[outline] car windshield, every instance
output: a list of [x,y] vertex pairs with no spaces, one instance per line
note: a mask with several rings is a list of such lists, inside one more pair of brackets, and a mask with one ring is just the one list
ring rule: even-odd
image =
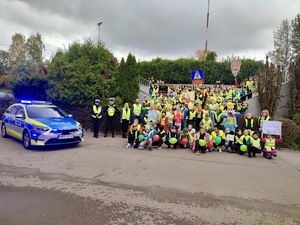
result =
[[68,117],[67,113],[65,112],[61,109],[57,107],[27,107],[27,113],[29,118],[63,118]]

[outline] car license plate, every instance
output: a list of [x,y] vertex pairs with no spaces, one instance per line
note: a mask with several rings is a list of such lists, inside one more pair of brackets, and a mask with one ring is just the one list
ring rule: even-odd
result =
[[74,138],[74,135],[73,134],[69,134],[67,135],[59,135],[59,137],[57,138],[62,139],[69,139]]

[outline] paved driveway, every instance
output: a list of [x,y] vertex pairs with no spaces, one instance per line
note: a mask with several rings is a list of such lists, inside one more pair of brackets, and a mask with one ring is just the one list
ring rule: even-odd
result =
[[189,150],[178,150],[163,148],[162,150],[144,151],[133,149],[125,149],[126,140],[119,137],[94,139],[88,132],[85,142],[76,147],[28,150],[24,150],[21,143],[13,139],[0,139],[0,224],[73,224],[217,224],[300,224],[300,152],[280,151],[277,158],[270,160],[265,159],[260,155],[256,158],[249,159],[248,157],[235,154],[214,152],[199,156],[194,154]]

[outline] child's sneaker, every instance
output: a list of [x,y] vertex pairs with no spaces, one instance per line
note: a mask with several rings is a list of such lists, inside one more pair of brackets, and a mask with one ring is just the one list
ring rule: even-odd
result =
[[200,151],[197,151],[196,154],[199,155],[201,154]]
[[143,150],[145,148],[140,146],[140,147],[138,148]]
[[128,143],[126,147],[126,149],[130,148],[132,146]]
[[161,150],[161,147],[156,148],[160,150]]

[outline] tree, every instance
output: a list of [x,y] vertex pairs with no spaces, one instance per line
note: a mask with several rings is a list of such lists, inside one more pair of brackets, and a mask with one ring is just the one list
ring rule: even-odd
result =
[[135,56],[130,53],[129,53],[125,62],[124,58],[122,58],[116,82],[117,83],[118,91],[118,95],[122,98],[123,102],[127,102],[131,103],[135,101],[135,100],[138,96],[139,91],[140,73],[140,67],[138,63],[136,61]]
[[82,44],[77,42],[72,43],[65,52],[58,51],[54,57],[49,68],[49,88],[47,92],[51,99],[51,100],[67,106],[90,106],[95,98],[100,98],[102,102],[107,102],[109,97],[114,97],[116,92],[115,79],[117,71],[117,66],[113,54],[101,45],[94,45],[91,39]]
[[291,118],[297,114],[299,114],[300,116],[300,56],[298,56],[295,60],[290,69],[291,79],[291,99],[288,105],[289,109],[289,117]]
[[206,56],[206,61],[214,61],[215,62],[217,58],[217,56],[216,52],[212,51],[209,51],[207,55]]
[[25,36],[21,34],[17,33],[16,34],[12,36],[12,43],[9,47],[8,51],[9,55],[9,59],[10,63],[11,71],[13,74],[18,75],[18,70],[20,67],[25,65],[26,60],[26,56],[27,48]]
[[274,32],[274,50],[269,52],[269,55],[272,61],[277,65],[281,66],[283,69],[283,82],[287,82],[287,73],[291,59],[293,55],[291,40],[292,40],[292,31],[290,23],[286,18],[285,20],[283,20],[280,26]]
[[293,51],[294,55],[299,56],[300,54],[300,14],[297,14],[297,15],[291,22],[292,31],[291,42],[293,49]]
[[291,42],[293,49],[293,51],[295,56],[292,64],[290,69],[291,91],[291,99],[288,105],[289,107],[289,114],[290,118],[292,118],[296,116],[300,117],[300,14],[299,14],[292,20],[291,24],[292,28],[292,38]]
[[196,58],[200,61],[205,61],[206,57],[207,51],[203,50],[196,50],[195,53],[196,54]]
[[265,67],[259,71],[257,76],[258,78],[258,97],[261,109],[267,109],[272,117],[275,115],[276,110],[278,106],[279,101],[281,97],[281,88],[282,80],[281,69],[278,65],[277,67],[273,64],[269,64],[268,60],[268,56],[267,55]]
[[43,66],[43,50],[45,50],[45,47],[43,43],[41,34],[37,33],[36,35],[31,35],[27,40],[27,44],[26,42],[27,47],[26,58],[26,65],[28,69],[30,74],[34,74],[38,72],[39,68]]
[[[26,40],[25,36],[21,34],[16,33],[16,34],[12,36],[12,42],[9,48],[8,53],[7,74],[15,75],[19,76],[23,74],[37,74],[41,67],[43,67],[43,59],[42,55],[45,48],[43,43],[41,34],[38,33],[34,35],[30,35],[30,37]],[[2,62],[2,53],[0,56]]]

